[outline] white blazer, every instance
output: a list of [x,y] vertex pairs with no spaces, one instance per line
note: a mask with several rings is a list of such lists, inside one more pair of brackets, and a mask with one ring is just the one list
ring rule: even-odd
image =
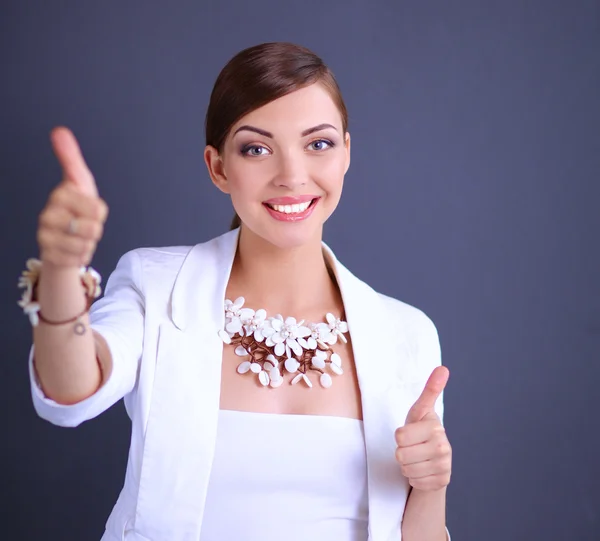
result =
[[[104,296],[95,302],[90,313],[92,327],[106,339],[113,357],[113,368],[102,387],[92,396],[74,405],[61,405],[45,397],[38,384],[33,367],[34,347],[30,351],[29,366],[33,404],[38,415],[54,424],[71,428],[98,415],[122,398],[133,426],[124,486],[109,517],[102,541],[198,541],[216,440],[219,407],[222,347],[218,332],[224,325],[224,297],[240,233],[238,229],[192,247],[140,248],[125,253],[107,280]],[[352,342],[362,401],[368,479],[369,541],[398,541],[409,485],[395,460],[395,429],[404,424],[408,410],[420,394],[430,373],[441,361],[437,330],[423,311],[378,293],[347,270],[324,243],[324,254],[335,273],[341,291]],[[435,407],[440,419],[444,415],[441,396]]]

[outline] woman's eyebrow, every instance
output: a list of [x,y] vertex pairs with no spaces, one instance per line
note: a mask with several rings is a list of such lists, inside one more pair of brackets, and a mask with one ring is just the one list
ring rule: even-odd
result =
[[[257,133],[265,137],[273,139],[273,134],[267,131],[253,126],[247,125],[243,125],[236,130],[233,135],[235,135],[242,131],[248,131],[252,132]],[[302,132],[301,135],[303,137],[322,130],[330,128],[337,130],[333,125],[327,123],[323,123],[316,126],[307,129]]]
[[302,137],[309,135],[318,131],[320,131],[326,129],[331,128],[337,131],[337,129],[332,125],[327,123],[323,123],[303,131],[301,134]]
[[247,125],[243,125],[236,130],[233,135],[235,135],[240,132],[243,131],[249,131],[257,133],[271,139],[273,138],[273,134],[267,131],[253,126]]

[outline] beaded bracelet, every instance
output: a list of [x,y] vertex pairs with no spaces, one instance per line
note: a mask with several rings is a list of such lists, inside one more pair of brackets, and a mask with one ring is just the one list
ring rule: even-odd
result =
[[50,325],[61,325],[71,323],[75,321],[74,332],[79,335],[83,335],[86,330],[85,326],[81,320],[81,317],[88,312],[93,302],[101,293],[101,275],[91,267],[81,266],[79,272],[81,283],[84,288],[86,299],[86,307],[81,313],[72,318],[62,321],[55,321],[49,320],[42,315],[40,311],[40,305],[37,299],[37,289],[42,263],[39,259],[31,258],[26,261],[27,270],[23,271],[19,279],[18,288],[25,288],[21,299],[17,303],[29,317],[32,326],[37,326],[40,321]]

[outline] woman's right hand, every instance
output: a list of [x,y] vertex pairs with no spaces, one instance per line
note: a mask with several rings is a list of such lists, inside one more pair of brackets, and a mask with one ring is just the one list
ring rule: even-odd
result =
[[83,157],[76,139],[71,131],[64,127],[58,127],[51,131],[51,140],[54,152],[62,168],[63,175],[61,183],[52,191],[44,208],[39,215],[37,237],[42,263],[59,267],[77,267],[89,265],[104,231],[104,224],[108,215],[108,206],[99,196],[94,178]]

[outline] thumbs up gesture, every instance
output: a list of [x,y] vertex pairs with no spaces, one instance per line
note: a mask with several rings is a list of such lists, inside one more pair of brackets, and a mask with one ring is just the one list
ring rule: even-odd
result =
[[38,222],[37,240],[40,250],[40,258],[44,263],[62,267],[79,267],[90,263],[97,245],[103,234],[103,229],[108,213],[108,206],[99,196],[94,178],[83,157],[77,141],[71,131],[62,126],[51,131],[51,140],[54,152],[62,168],[62,182],[51,192],[46,205],[40,214]]
[[438,366],[433,371],[428,380],[422,393],[409,411],[404,426],[399,428],[395,432],[397,447],[395,455],[404,476],[408,478],[410,484],[413,488],[425,491],[435,491],[445,487],[450,483],[452,459],[452,451],[443,426],[434,409],[435,403],[445,387],[449,377],[449,370],[443,366]]

